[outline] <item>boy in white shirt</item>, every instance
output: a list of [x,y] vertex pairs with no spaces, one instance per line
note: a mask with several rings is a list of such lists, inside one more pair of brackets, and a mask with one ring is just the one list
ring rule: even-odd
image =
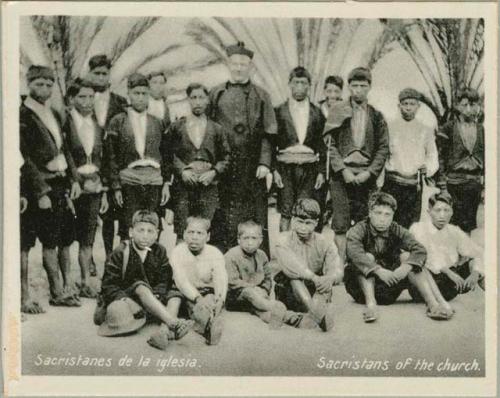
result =
[[[198,217],[188,217],[187,224],[184,234],[184,241],[175,247],[170,257],[170,262],[173,269],[175,285],[185,299],[190,317],[196,322],[194,329],[204,337],[208,345],[216,345],[220,340],[222,333],[222,326],[220,315],[223,308],[227,293],[228,279],[223,255],[216,247],[207,244],[210,237],[210,220]],[[182,301],[178,297],[171,299],[173,307],[175,301],[177,312]]]
[[[483,251],[469,236],[458,227],[449,223],[453,213],[453,202],[451,196],[446,193],[434,194],[429,199],[429,210],[430,220],[413,224],[410,230],[417,240],[423,244],[427,251],[427,260],[425,266],[431,273],[445,300],[450,301],[459,294],[463,294],[475,289],[479,284],[484,290]],[[410,291],[415,300],[419,296]]]
[[399,93],[399,108],[401,116],[389,123],[389,155],[385,168],[386,172],[383,190],[391,195],[396,199],[398,206],[393,220],[408,229],[412,223],[418,221],[420,217],[423,178],[430,178],[436,173],[439,167],[438,154],[434,131],[415,118],[420,106],[421,93],[411,88],[406,88]]

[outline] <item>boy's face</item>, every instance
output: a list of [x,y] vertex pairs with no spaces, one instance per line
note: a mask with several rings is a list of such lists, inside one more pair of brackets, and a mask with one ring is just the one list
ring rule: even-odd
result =
[[303,101],[308,97],[310,86],[309,80],[305,77],[294,77],[290,80],[289,85],[292,97],[297,101]]
[[130,237],[140,250],[151,246],[156,241],[158,234],[158,229],[152,224],[148,222],[136,222],[130,230]]
[[207,95],[204,90],[200,88],[201,89],[196,89],[191,92],[188,98],[192,113],[196,116],[200,116],[204,114],[208,105],[209,100]]
[[160,75],[159,75],[152,77],[149,81],[149,83],[150,93],[153,98],[158,99],[162,98],[164,94],[164,91],[166,82],[164,76]]
[[446,203],[441,201],[437,201],[433,207],[429,207],[428,211],[431,218],[432,223],[437,229],[441,229],[445,227],[450,221],[453,214],[453,210],[451,206]]
[[468,98],[464,98],[457,104],[456,108],[465,121],[468,122],[472,121],[475,115],[477,114],[478,110],[478,104],[474,102],[471,102]]
[[95,94],[93,89],[86,87],[82,87],[77,95],[73,98],[72,103],[78,112],[83,116],[87,116],[91,114],[93,110],[94,106],[94,100]]
[[190,251],[195,252],[200,252],[209,239],[209,234],[204,223],[200,221],[193,221],[189,223],[184,232],[184,239]]
[[228,67],[231,75],[232,80],[236,83],[245,83],[249,79],[251,68],[252,62],[250,58],[244,55],[240,54],[233,54],[229,59]]
[[30,96],[37,101],[43,104],[51,97],[54,83],[51,79],[39,78],[30,82],[28,86],[30,92]]
[[306,219],[298,217],[292,217],[292,230],[296,232],[300,239],[305,240],[309,240],[311,237],[318,223],[318,220],[310,219]]
[[89,72],[89,78],[97,88],[105,89],[107,88],[109,84],[110,74],[110,69],[105,66],[100,66],[93,69]]
[[128,94],[130,101],[131,106],[138,112],[143,112],[148,108],[149,100],[149,88],[145,86],[138,86],[128,90]]
[[327,100],[329,104],[333,104],[339,101],[342,101],[342,89],[338,86],[334,84],[328,83],[330,84],[327,84],[324,90],[325,95]]
[[263,240],[262,233],[260,229],[256,227],[250,228],[245,228],[242,233],[238,238],[238,243],[241,248],[247,253],[252,254],[257,251],[261,244]]
[[349,84],[349,89],[351,97],[356,103],[362,103],[366,101],[368,93],[371,87],[369,82],[365,80],[352,80]]
[[419,108],[420,104],[418,100],[411,98],[407,98],[409,99],[405,99],[399,103],[399,108],[402,116],[404,120],[409,121],[413,120]]
[[388,230],[393,220],[394,212],[391,207],[384,205],[375,205],[369,212],[369,218],[370,222],[374,229],[379,232],[383,232]]

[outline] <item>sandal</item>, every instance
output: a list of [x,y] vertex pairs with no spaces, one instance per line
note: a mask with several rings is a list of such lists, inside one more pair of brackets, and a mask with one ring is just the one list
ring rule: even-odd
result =
[[80,307],[81,305],[80,301],[75,299],[73,296],[68,296],[66,297],[62,297],[52,298],[49,300],[49,304],[53,306],[57,306],[76,307]]
[[192,320],[179,320],[178,324],[174,327],[173,332],[173,338],[174,340],[178,340],[184,337],[192,328],[193,327],[195,322]]
[[432,310],[433,309],[428,308],[426,312],[426,315],[430,318],[434,320],[449,320],[453,316],[452,313],[441,307],[436,307],[436,308]]
[[172,340],[173,338],[172,332],[165,326],[167,325],[162,325],[157,332],[150,337],[147,341],[149,345],[160,350],[166,350],[169,344],[169,340]]
[[208,345],[217,345],[221,339],[223,326],[222,320],[219,316],[215,316],[210,318],[207,324],[205,331],[204,336]]
[[370,323],[375,322],[378,318],[377,310],[370,308],[363,311],[363,321],[366,323]]

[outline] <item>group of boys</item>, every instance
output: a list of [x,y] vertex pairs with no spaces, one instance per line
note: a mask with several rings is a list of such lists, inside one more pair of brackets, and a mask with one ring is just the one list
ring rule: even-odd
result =
[[[268,93],[250,80],[253,53],[240,42],[226,49],[231,79],[209,91],[203,84],[191,83],[186,90],[191,113],[171,123],[164,95],[166,78],[162,73],[133,74],[127,78],[128,101],[109,90],[111,63],[104,54],[89,59],[89,77],[73,81],[66,91],[67,112],[63,118],[49,106],[55,78],[50,68],[33,65],[27,72],[29,95],[23,99],[20,111],[21,175],[21,222],[22,312],[35,313],[44,312],[40,304],[30,299],[28,284],[28,254],[37,237],[42,245],[44,267],[48,275],[51,305],[80,306],[80,297],[97,297],[88,280],[96,271],[91,252],[100,215],[107,259],[95,318],[103,335],[122,332],[125,317],[131,330],[146,321],[142,308],[163,324],[149,343],[164,348],[169,340],[183,337],[192,326],[212,344],[219,340],[221,331],[220,313],[224,307],[247,308],[275,327],[284,322],[294,326],[330,330],[333,324],[332,287],[343,282],[354,301],[367,304],[363,317],[367,323],[377,319],[376,303],[391,304],[407,286],[413,298],[426,301],[430,318],[448,319],[454,314],[446,299],[482,284],[481,251],[466,234],[476,228],[476,215],[484,185],[484,129],[478,120],[480,99],[476,92],[467,88],[458,94],[455,118],[441,128],[437,136],[415,117],[423,97],[416,89],[403,89],[399,96],[400,117],[388,126],[383,115],[367,102],[373,78],[368,68],[353,68],[348,77],[349,100],[342,100],[343,79],[332,75],[325,80],[326,100],[317,106],[309,100],[312,77],[303,66],[292,69],[288,81],[291,96],[274,110]],[[277,188],[281,231],[271,264],[267,222],[268,190],[271,180]],[[162,225],[159,218],[168,202],[174,214],[174,229],[180,242],[169,256],[157,241]],[[407,229],[420,218],[422,191],[434,179],[442,191],[429,200],[430,220],[414,225],[410,234]],[[82,282],[77,285],[71,280],[69,246],[77,239]],[[320,233],[327,210],[331,211],[335,241],[330,243]],[[116,219],[122,243],[113,251]],[[177,318],[184,309],[193,321]],[[326,209],[326,196],[330,196],[331,209]],[[215,246],[206,244],[210,235]]]

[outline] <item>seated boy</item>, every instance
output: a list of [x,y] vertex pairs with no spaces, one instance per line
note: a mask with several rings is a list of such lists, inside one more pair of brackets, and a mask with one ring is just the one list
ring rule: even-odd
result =
[[232,248],[225,255],[225,259],[229,282],[229,290],[227,298],[227,308],[237,310],[248,310],[258,316],[265,322],[270,324],[271,328],[278,328],[284,322],[292,325],[300,320],[299,315],[291,311],[287,311],[285,306],[282,302],[270,299],[270,295],[272,287],[272,272],[266,253],[259,248],[263,240],[262,226],[252,221],[248,221],[238,224],[238,246]]
[[[176,246],[173,250],[170,259],[174,274],[174,280],[177,288],[185,299],[190,317],[195,321],[194,330],[201,334],[205,338],[208,345],[216,345],[220,340],[222,333],[222,324],[220,314],[224,306],[227,290],[228,279],[225,266],[224,256],[217,248],[207,243],[210,237],[209,231],[210,227],[210,220],[198,217],[188,217],[186,227],[184,231],[184,241]],[[181,301],[180,297],[171,300],[176,303],[176,313],[178,312]]]
[[377,318],[377,304],[387,305],[393,304],[404,290],[411,286],[415,287],[423,298],[428,307],[427,315],[434,319],[449,319],[452,315],[451,309],[445,307],[443,301],[436,296],[437,287],[428,272],[423,269],[426,258],[426,250],[408,231],[393,221],[393,217],[397,206],[396,200],[389,194],[382,192],[376,192],[370,196],[368,205],[369,209],[368,219],[359,222],[348,231],[347,238],[347,265],[344,279],[346,290],[354,299],[358,303],[367,305],[362,315],[365,322],[374,322]]
[[[158,231],[159,219],[156,213],[146,210],[139,210],[133,216],[130,231],[130,241],[123,241],[112,253],[106,261],[101,290],[101,296],[104,309],[115,301],[123,299],[127,300],[131,299],[139,304],[147,312],[160,320],[163,324],[158,334],[147,342],[158,348],[160,343],[166,344],[165,338],[180,339],[188,332],[192,322],[177,319],[165,306],[171,296],[169,291],[172,284],[172,270],[169,264],[165,248],[156,242]],[[105,315],[103,311],[96,311],[94,322],[98,325],[102,324]]]
[[314,199],[299,199],[292,210],[291,230],[281,233],[275,248],[276,259],[281,270],[275,277],[276,284],[275,289],[276,299],[282,301],[288,309],[302,313],[309,312],[297,323],[300,328],[320,327],[324,331],[332,330],[333,324],[333,308],[331,303],[332,287],[342,282],[343,274],[343,264],[334,243],[328,241],[318,233],[314,232],[320,217],[320,206]]
[[[466,293],[476,288],[478,284],[483,288],[484,276],[482,270],[482,249],[464,232],[459,227],[449,223],[453,213],[453,201],[451,195],[443,193],[430,196],[428,211],[431,219],[411,225],[410,231],[415,237],[426,249],[428,254],[425,266],[430,272],[444,298],[448,301],[460,294]],[[419,293],[410,291],[415,300],[421,300]]]

